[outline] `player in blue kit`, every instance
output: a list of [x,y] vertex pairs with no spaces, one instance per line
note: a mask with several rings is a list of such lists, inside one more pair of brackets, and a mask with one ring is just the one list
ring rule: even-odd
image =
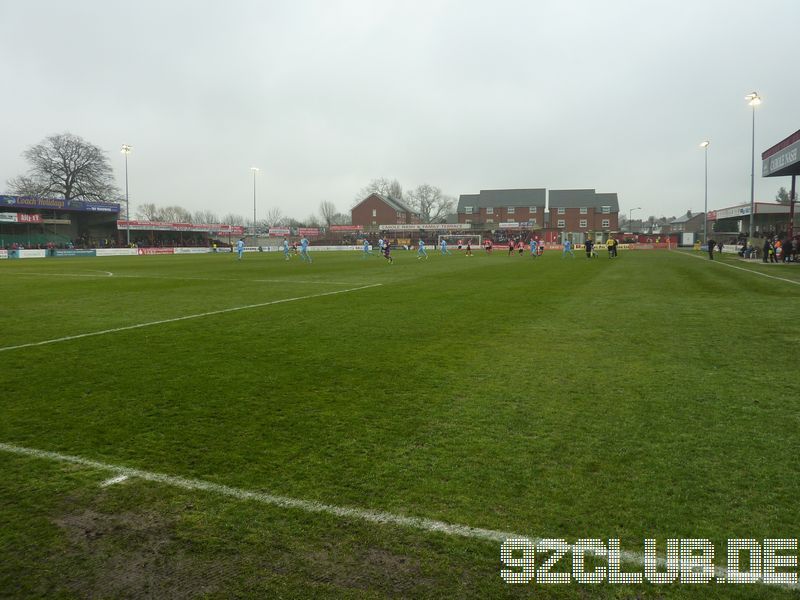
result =
[[369,241],[365,238],[363,242],[363,258],[366,259],[370,256],[372,255],[370,248],[370,246]]
[[562,259],[563,258],[564,258],[569,254],[572,258],[576,258],[573,250],[571,241],[567,240],[563,243]]
[[244,239],[242,238],[237,241],[236,247],[236,251],[238,256],[237,260],[241,260],[243,256],[244,248]]
[[417,258],[419,260],[423,258],[428,261],[428,257],[425,246],[425,242],[421,239],[419,240]]
[[289,252],[290,248],[287,237],[284,237],[282,247],[286,262],[290,260],[290,256]]
[[307,238],[303,237],[300,242],[301,246],[301,250],[300,255],[302,260],[309,263],[310,265],[313,261],[308,253],[309,242]]
[[447,243],[444,237],[441,241],[440,246],[440,251],[442,256],[449,254],[450,254],[449,250],[447,248]]

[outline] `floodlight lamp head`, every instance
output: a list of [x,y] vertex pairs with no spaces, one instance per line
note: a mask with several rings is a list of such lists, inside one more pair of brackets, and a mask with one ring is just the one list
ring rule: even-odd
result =
[[761,99],[757,92],[755,91],[745,96],[745,98],[750,106],[757,106],[761,104]]

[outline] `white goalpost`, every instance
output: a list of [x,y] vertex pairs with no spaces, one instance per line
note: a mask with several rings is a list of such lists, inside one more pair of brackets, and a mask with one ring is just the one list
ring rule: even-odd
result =
[[440,234],[437,241],[440,246],[443,239],[444,239],[449,247],[457,248],[459,243],[460,241],[463,249],[466,247],[468,240],[473,248],[480,247],[482,243],[482,236],[478,234]]

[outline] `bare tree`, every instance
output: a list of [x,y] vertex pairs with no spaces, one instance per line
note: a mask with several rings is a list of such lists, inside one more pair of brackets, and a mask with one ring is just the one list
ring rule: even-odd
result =
[[313,214],[311,214],[305,221],[305,226],[310,227],[320,227],[320,224],[321,225],[317,216]]
[[306,225],[305,223],[296,219],[290,217],[286,219],[285,224],[288,227],[292,228],[301,227],[305,227]]
[[38,144],[31,147],[22,154],[31,165],[27,174],[11,179],[7,183],[12,192],[19,195],[62,197],[66,199],[79,199],[109,201],[118,201],[122,197],[113,180],[113,171],[103,150],[78,136],[68,133],[64,133],[50,136]]
[[352,218],[350,214],[336,213],[332,218],[330,225],[348,225],[352,224]]
[[149,221],[159,221],[160,209],[153,203],[143,203],[138,206],[135,211],[135,215],[138,220]]
[[407,194],[406,198],[409,204],[418,212],[423,223],[438,223],[444,221],[448,213],[452,211],[455,204],[454,198],[443,195],[440,188],[427,184],[422,184]]
[[174,206],[167,206],[160,209],[157,220],[167,222],[184,223],[188,223],[192,222],[192,215],[189,211],[182,207],[176,205]]
[[334,218],[337,214],[336,207],[333,202],[327,201],[321,201],[319,208],[320,215],[325,225],[329,226],[334,223]]
[[390,180],[387,178],[381,177],[372,180],[363,188],[359,192],[356,201],[359,202],[371,194],[374,193],[393,199],[403,201],[403,190],[402,186],[397,179]]
[[208,210],[198,210],[193,213],[192,218],[192,222],[198,224],[215,224],[219,223],[219,218],[215,212]]
[[242,226],[245,222],[245,218],[243,216],[231,213],[229,213],[222,217],[221,222],[222,224]]
[[285,218],[280,208],[276,207],[268,209],[267,215],[265,220],[267,226],[276,227],[282,226],[285,222]]

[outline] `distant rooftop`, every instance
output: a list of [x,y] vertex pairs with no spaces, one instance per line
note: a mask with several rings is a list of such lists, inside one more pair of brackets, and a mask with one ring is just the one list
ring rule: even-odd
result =
[[543,188],[536,188],[532,189],[513,189],[491,190],[481,190],[479,194],[463,194],[459,197],[458,212],[463,212],[464,206],[470,206],[474,208],[493,207],[540,207],[544,208],[546,204],[546,190]]
[[549,190],[549,208],[593,208],[598,209],[604,206],[609,206],[612,212],[619,212],[619,206],[618,197],[616,193],[598,193],[593,189],[569,189],[565,190]]
[[479,194],[462,194],[459,198],[457,211],[461,213],[465,212],[465,207],[472,207],[473,210],[488,207],[539,207],[544,208],[547,204],[548,208],[592,208],[599,209],[604,206],[609,206],[612,213],[620,211],[617,193],[598,193],[593,189],[575,189],[553,190],[547,191],[544,187],[527,189],[481,190]]
[[418,211],[410,207],[403,202],[390,197],[382,195],[376,192],[371,193],[357,204],[356,207],[365,201],[368,197],[374,196],[380,199],[396,211],[407,212],[418,216]]

